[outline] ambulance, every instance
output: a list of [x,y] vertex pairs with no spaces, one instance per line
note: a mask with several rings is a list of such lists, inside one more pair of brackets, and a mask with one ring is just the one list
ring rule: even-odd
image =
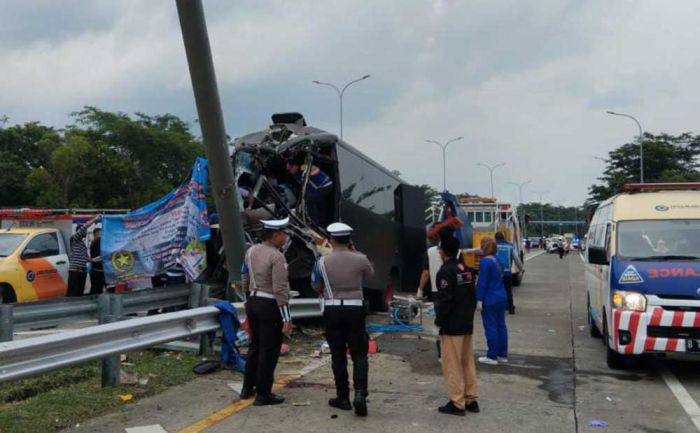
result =
[[601,203],[593,216],[587,236],[586,275],[588,316],[591,336],[603,338],[608,366],[615,369],[624,368],[629,357],[644,354],[669,354],[673,353],[700,354],[700,184],[625,184],[626,191]]
[[[62,297],[66,294],[68,277],[70,236],[74,233],[77,226],[86,222],[99,213],[122,213],[124,210],[90,210],[78,211],[43,209],[0,209],[0,303],[27,302]],[[87,280],[86,289],[90,288]],[[88,242],[92,239],[89,233]]]

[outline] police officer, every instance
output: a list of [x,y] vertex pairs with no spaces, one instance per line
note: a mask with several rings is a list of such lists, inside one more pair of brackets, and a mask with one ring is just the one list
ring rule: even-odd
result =
[[256,397],[254,404],[258,406],[279,404],[285,402],[283,397],[272,393],[274,374],[280,352],[283,335],[290,335],[292,330],[291,318],[289,308],[289,286],[286,259],[279,249],[287,242],[287,235],[284,230],[289,222],[289,218],[282,220],[272,220],[262,221],[264,228],[262,242],[253,246],[247,251],[242,271],[243,290],[247,293],[246,313],[251,333],[251,340],[247,360],[241,399]]
[[[331,236],[333,252],[317,261],[312,276],[312,284],[315,289],[322,293],[324,305],[325,334],[331,351],[332,365],[336,388],[336,397],[329,400],[330,406],[344,410],[350,410],[354,407],[357,416],[367,416],[367,406],[366,401],[368,385],[368,337],[365,325],[365,311],[363,305],[363,286],[374,273],[374,269],[365,255],[355,250],[351,241],[352,227],[342,223],[333,223],[326,228]],[[353,381],[355,394],[352,406],[349,399],[349,379],[347,369],[347,353],[349,349],[353,363]]]

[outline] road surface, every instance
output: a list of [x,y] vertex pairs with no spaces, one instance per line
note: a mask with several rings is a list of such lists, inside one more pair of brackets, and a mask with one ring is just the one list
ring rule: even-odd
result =
[[[435,409],[446,402],[446,393],[431,331],[408,334],[384,334],[378,338],[380,353],[371,356],[369,417],[360,420],[352,414],[327,407],[327,399],[334,395],[331,373],[327,358],[311,359],[303,365],[281,364],[278,370],[279,392],[288,399],[283,406],[258,408],[238,400],[231,386],[241,378],[229,372],[218,373],[170,390],[165,393],[123,408],[120,412],[88,422],[69,432],[123,432],[128,428],[153,425],[149,431],[222,433],[227,432],[421,432],[589,432],[700,433],[700,391],[699,362],[642,359],[628,370],[616,371],[607,368],[602,341],[589,336],[586,321],[586,297],[583,262],[576,253],[561,260],[555,255],[540,255],[529,260],[523,285],[515,290],[517,314],[508,318],[510,338],[510,364],[498,366],[478,366],[481,413],[458,417],[440,414]],[[475,329],[475,350],[480,355],[485,351],[483,328],[477,319]],[[608,427],[593,427],[597,424],[607,423]],[[425,317],[427,325],[433,317]]]

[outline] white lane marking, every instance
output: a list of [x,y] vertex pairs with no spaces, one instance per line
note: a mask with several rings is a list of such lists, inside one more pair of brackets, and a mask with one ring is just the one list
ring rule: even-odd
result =
[[673,373],[666,367],[663,366],[659,368],[659,370],[663,379],[680,404],[691,419],[699,433],[700,431],[700,408],[695,401]]
[[525,257],[525,261],[528,261],[541,255],[545,253],[545,251],[541,251],[539,252],[529,256]]
[[579,253],[579,256],[581,260],[585,265],[586,263],[586,259],[585,261],[584,255],[583,253]]

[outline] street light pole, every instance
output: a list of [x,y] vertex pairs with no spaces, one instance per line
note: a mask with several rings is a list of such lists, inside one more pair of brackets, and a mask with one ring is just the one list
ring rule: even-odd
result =
[[488,169],[490,173],[491,191],[491,198],[495,198],[494,192],[493,173],[496,169],[505,165],[507,164],[504,162],[502,163],[496,164],[492,166],[482,163],[477,163],[476,165],[482,166]]
[[435,140],[425,140],[426,142],[435,144],[439,146],[442,150],[443,162],[443,191],[447,191],[446,184],[446,150],[450,143],[461,140],[464,138],[461,136],[449,140],[444,144]]
[[562,230],[561,211],[562,206],[561,202],[557,201],[554,202],[557,204],[558,216],[558,229],[559,227],[558,234],[560,235],[562,234]]
[[539,199],[541,214],[540,218],[541,226],[541,237],[544,237],[544,228],[543,207],[543,196],[549,192],[550,191],[546,191],[536,192],[537,191],[533,192],[538,195],[539,195]]
[[[523,187],[533,181],[529,180],[524,182],[520,183],[510,181],[510,182],[507,183],[517,186],[519,190],[519,197],[520,209],[522,213],[523,211]],[[525,222],[523,225],[523,236],[526,240],[527,238],[527,225]],[[521,215],[522,221],[524,221],[525,217],[523,212],[523,215]]]
[[640,123],[634,116],[627,114],[623,113],[619,113],[611,111],[607,111],[608,114],[618,116],[625,117],[633,120],[637,125],[639,130],[640,160],[640,183],[644,183],[644,169],[643,138],[643,129]]
[[345,92],[349,86],[360,81],[370,78],[369,73],[360,78],[353,80],[349,82],[341,89],[335,85],[331,83],[315,80],[311,81],[315,84],[327,86],[333,88],[337,93],[339,97],[340,136],[340,138],[343,139],[343,97]]

